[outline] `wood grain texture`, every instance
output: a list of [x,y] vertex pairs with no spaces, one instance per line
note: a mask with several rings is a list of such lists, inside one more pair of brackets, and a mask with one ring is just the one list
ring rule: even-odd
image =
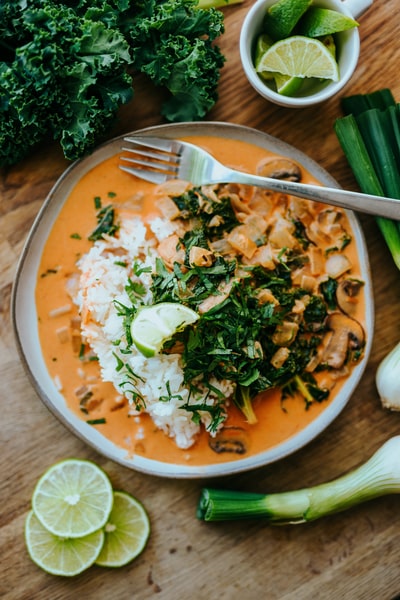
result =
[[[381,498],[349,511],[307,525],[275,528],[261,522],[207,524],[196,520],[195,510],[201,486],[210,482],[163,480],[130,471],[102,457],[70,433],[49,413],[36,395],[18,357],[9,314],[11,290],[17,262],[24,241],[43,200],[67,164],[57,146],[43,145],[34,155],[17,166],[0,172],[0,396],[2,425],[0,429],[0,471],[1,475],[0,544],[1,565],[0,596],[6,600],[66,599],[78,597],[90,599],[143,600],[151,598],[193,600],[335,600],[390,600],[400,594],[398,555],[400,531],[397,525],[400,497]],[[71,580],[48,576],[29,561],[24,544],[23,527],[33,488],[40,475],[55,461],[72,456],[94,460],[107,471],[115,488],[123,488],[139,498],[149,511],[153,530],[146,550],[135,562],[120,570],[94,568]],[[257,96],[241,72],[238,44],[241,23],[252,2],[245,0],[243,4],[224,9],[226,30],[219,43],[227,59],[222,72],[218,102],[207,119],[237,123],[257,128],[298,147],[330,172],[344,188],[357,189],[333,130],[333,123],[341,114],[339,97],[389,86],[399,101],[400,25],[393,1],[379,0],[360,18],[361,56],[356,73],[341,95],[318,107],[294,110],[276,107]],[[211,482],[220,486],[257,491],[281,491],[314,484],[339,476],[367,459],[388,437],[399,432],[400,416],[382,410],[374,382],[377,364],[400,338],[400,274],[395,267],[372,217],[360,216],[370,254],[376,309],[376,323],[373,349],[365,375],[344,411],[323,435],[296,454],[272,466]],[[134,100],[122,110],[110,137],[143,127],[161,123],[159,94],[142,78],[136,79]]]

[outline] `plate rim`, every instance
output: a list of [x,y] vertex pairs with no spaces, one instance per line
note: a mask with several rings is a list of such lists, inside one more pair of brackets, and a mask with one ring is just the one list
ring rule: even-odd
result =
[[[57,406],[46,390],[30,365],[27,345],[19,315],[23,293],[22,289],[29,253],[35,244],[38,233],[44,226],[50,210],[55,210],[52,225],[68,197],[67,193],[59,200],[57,194],[68,188],[72,189],[81,176],[110,156],[115,155],[117,145],[122,143],[124,137],[131,135],[160,135],[164,137],[186,137],[194,135],[225,137],[255,144],[268,150],[296,160],[321,182],[332,187],[340,187],[336,180],[314,160],[293,146],[269,134],[248,126],[218,121],[204,121],[200,122],[161,124],[134,130],[114,137],[100,145],[89,155],[70,164],[56,181],[47,195],[33,223],[23,246],[18,262],[11,295],[11,320],[19,356],[30,381],[40,399],[51,413],[71,432],[102,455],[128,468],[144,473],[165,478],[192,479],[228,476],[263,467],[276,462],[296,452],[314,440],[332,423],[345,407],[355,391],[368,363],[373,340],[375,315],[371,273],[367,246],[362,227],[356,214],[351,210],[344,209],[356,235],[358,252],[361,257],[362,276],[365,281],[366,315],[365,327],[368,334],[363,359],[355,368],[342,389],[351,388],[341,402],[334,401],[315,419],[306,427],[280,444],[251,457],[203,466],[178,465],[135,456],[129,458],[127,450],[109,441],[106,437],[73,413],[64,402],[64,411]],[[37,271],[28,275],[30,296],[36,311],[35,294]],[[35,342],[40,346],[37,322],[31,324],[35,332]],[[48,236],[40,244],[43,251]],[[56,393],[63,398],[52,381]],[[41,253],[35,262],[40,263]]]

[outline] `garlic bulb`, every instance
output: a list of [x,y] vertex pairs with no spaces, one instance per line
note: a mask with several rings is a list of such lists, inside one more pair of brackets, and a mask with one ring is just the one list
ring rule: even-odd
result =
[[394,411],[400,411],[400,341],[382,361],[379,366],[376,373],[376,385],[382,404],[384,407]]

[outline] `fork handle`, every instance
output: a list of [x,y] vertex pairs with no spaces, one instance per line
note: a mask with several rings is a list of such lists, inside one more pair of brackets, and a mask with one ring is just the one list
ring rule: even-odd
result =
[[227,169],[223,182],[239,183],[251,185],[287,194],[352,210],[396,220],[400,220],[400,200],[396,199],[366,194],[335,188],[276,179],[249,174],[238,171]]

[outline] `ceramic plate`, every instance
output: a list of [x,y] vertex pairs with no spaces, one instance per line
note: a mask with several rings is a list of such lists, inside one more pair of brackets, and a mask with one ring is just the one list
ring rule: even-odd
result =
[[[361,276],[365,283],[364,290],[366,302],[366,345],[364,358],[354,369],[339,393],[321,414],[307,427],[283,443],[252,457],[236,459],[229,462],[205,466],[176,465],[136,456],[127,456],[127,451],[115,445],[104,437],[101,433],[72,413],[48,372],[41,352],[37,324],[37,315],[35,303],[35,287],[41,257],[46,240],[69,193],[82,176],[99,163],[120,152],[122,141],[122,136],[101,146],[86,158],[71,165],[56,183],[42,207],[30,232],[19,262],[12,298],[12,318],[20,355],[34,387],[45,405],[75,434],[105,456],[127,467],[157,476],[180,478],[195,478],[221,476],[256,468],[276,461],[295,452],[320,434],[342,411],[355,389],[366,366],[372,342],[374,310],[368,257],[364,238],[356,216],[351,211],[347,213],[355,235],[355,240],[361,260]],[[319,181],[332,187],[339,187],[328,173],[308,157],[294,148],[268,135],[246,127],[218,122],[163,125],[140,130],[140,133],[175,138],[197,135],[225,137],[228,144],[230,139],[238,139],[291,158],[299,162]]]

